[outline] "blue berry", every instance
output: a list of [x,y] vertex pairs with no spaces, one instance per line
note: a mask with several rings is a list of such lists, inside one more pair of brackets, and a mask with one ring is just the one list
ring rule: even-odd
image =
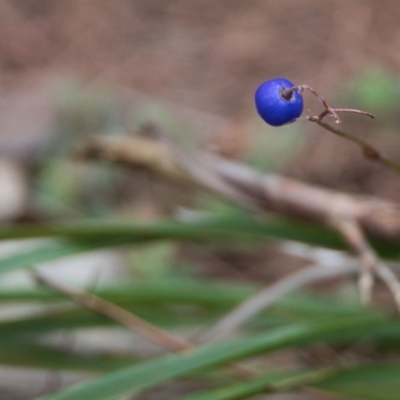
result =
[[293,83],[286,79],[282,78],[275,78],[265,82],[259,86],[255,94],[255,102],[257,110],[262,119],[270,125],[275,126],[279,126],[293,122],[300,116],[303,110],[303,99],[298,90],[288,91],[284,94],[282,90],[291,88],[295,86]]

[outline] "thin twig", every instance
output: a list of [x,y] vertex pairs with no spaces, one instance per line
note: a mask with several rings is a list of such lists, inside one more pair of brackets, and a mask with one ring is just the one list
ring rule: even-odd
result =
[[[357,114],[367,116],[371,118],[375,118],[375,115],[371,113],[364,111],[356,109],[340,108],[334,108],[336,109],[332,109],[337,113],[346,113]],[[320,121],[321,120],[326,116],[332,113],[331,112],[330,110],[324,110],[319,116],[313,117],[307,117],[308,120],[315,122],[318,120]]]
[[316,116],[308,116],[307,119],[314,122],[320,121],[326,116],[331,114],[334,118],[336,123],[340,123],[341,121],[337,113],[351,113],[363,115],[373,118],[375,118],[374,114],[364,111],[355,109],[341,108],[332,108],[324,98],[314,89],[308,85],[303,84],[301,85],[297,85],[290,88],[282,88],[282,96],[287,99],[290,99],[296,90],[300,93],[307,90],[317,97],[322,104],[325,109],[323,112]]
[[287,294],[294,291],[299,288],[314,282],[340,275],[354,273],[358,271],[357,263],[341,264],[327,267],[318,265],[314,265],[292,274],[265,288],[241,304],[236,308],[227,314],[214,325],[209,328],[200,338],[200,342],[220,340],[236,330],[247,321],[254,316],[268,307],[272,305]]
[[[320,95],[311,87],[303,84],[304,85],[298,85],[297,88],[299,92],[306,90],[310,91],[312,94],[316,96],[323,105],[327,112],[327,114],[331,114],[334,118],[337,123],[341,122],[339,117],[336,112],[336,110],[329,106],[326,100]],[[319,116],[319,120],[323,118],[323,116]]]
[[330,115],[334,118],[336,123],[340,123],[341,121],[337,113],[350,113],[368,116],[371,118],[375,118],[374,114],[362,110],[343,108],[332,108],[322,96],[313,88],[307,85],[298,85],[291,88],[283,89],[282,94],[283,96],[287,97],[292,95],[293,91],[297,90],[300,93],[305,90],[309,91],[319,99],[325,109],[323,112],[315,116],[307,116],[307,119],[312,122],[315,122],[325,129],[331,132],[356,144],[361,147],[365,156],[366,157],[372,160],[378,161],[387,167],[400,174],[400,165],[388,159],[370,144],[348,133],[342,131],[322,121],[326,116]]
[[372,160],[377,161],[389,168],[395,172],[400,175],[400,165],[393,161],[388,159],[382,154],[374,147],[370,144],[357,137],[350,134],[342,131],[320,120],[316,120],[315,122],[322,127],[327,130],[334,134],[352,142],[361,147],[363,152],[364,156]]
[[170,350],[175,351],[187,350],[191,349],[195,346],[188,341],[177,337],[151,324],[139,317],[118,306],[84,290],[72,287],[63,283],[57,282],[37,271],[33,271],[33,275],[36,281],[47,286],[71,299],[75,302],[85,307],[105,315],[125,326],[132,331],[137,333],[148,340]]

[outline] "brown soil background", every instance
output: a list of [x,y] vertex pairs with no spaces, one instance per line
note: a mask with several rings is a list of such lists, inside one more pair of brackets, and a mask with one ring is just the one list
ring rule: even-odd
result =
[[252,95],[255,87],[267,77],[284,75],[327,91],[354,75],[370,61],[379,61],[395,71],[400,69],[400,9],[396,0],[370,1],[366,0],[336,1],[295,0],[267,1],[221,0],[217,2],[209,1],[114,0],[59,0],[12,0],[0,2],[0,69],[2,81],[37,73],[48,74],[55,71],[78,74],[89,79],[98,77],[190,106],[231,117],[252,111]]
[[[262,1],[226,0],[214,1],[108,0],[11,0],[0,2],[0,89],[3,93],[0,109],[2,135],[15,141],[15,137],[22,133],[18,144],[35,141],[40,136],[49,117],[43,109],[46,86],[54,75],[77,77],[85,82],[102,81],[111,86],[116,85],[166,101],[224,117],[229,124],[222,130],[215,129],[213,140],[225,154],[237,156],[246,145],[246,121],[256,118],[253,103],[253,92],[260,82],[275,76],[285,76],[297,83],[306,83],[318,89],[328,97],[374,62],[397,74],[400,69],[400,9],[396,0],[375,1],[371,0],[332,1],[303,0]],[[307,180],[357,192],[374,193],[397,199],[400,187],[382,168],[365,161],[358,150],[302,121],[309,141],[305,154],[294,160],[287,173]],[[366,125],[363,121],[350,128],[358,132],[376,130],[377,125]],[[392,137],[386,147],[391,155],[397,157]],[[387,141],[379,137],[378,143],[384,148]]]

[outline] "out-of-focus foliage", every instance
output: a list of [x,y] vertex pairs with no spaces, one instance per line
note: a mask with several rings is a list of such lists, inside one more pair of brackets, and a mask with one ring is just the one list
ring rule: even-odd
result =
[[[303,119],[275,130],[256,119],[251,91],[265,75],[280,72],[285,54],[291,56],[289,72],[297,76],[297,85],[307,78],[318,82],[318,92],[322,93],[331,75],[348,76],[347,68],[337,72],[335,63],[320,67],[321,53],[310,55],[310,37],[316,39],[314,24],[321,30],[330,14],[318,22],[306,3],[294,3],[308,23],[296,23],[285,10],[285,20],[278,23],[284,45],[272,46],[267,58],[264,40],[273,40],[260,28],[272,26],[269,13],[254,12],[246,18],[248,5],[242,9],[243,20],[232,14],[227,24],[241,26],[245,34],[237,35],[222,26],[226,10],[235,11],[240,2],[216,2],[207,25],[207,8],[197,1],[198,15],[182,2],[200,39],[205,31],[215,35],[202,42],[202,51],[197,55],[196,38],[182,36],[184,14],[170,12],[175,21],[169,28],[180,41],[176,48],[194,51],[198,70],[178,74],[164,59],[170,49],[168,39],[161,53],[137,71],[136,80],[147,80],[155,97],[102,84],[85,85],[71,79],[59,85],[53,100],[56,111],[50,139],[41,153],[27,163],[30,192],[26,208],[17,223],[4,224],[0,230],[1,246],[15,240],[20,247],[1,255],[0,266],[0,311],[12,310],[0,322],[0,364],[22,371],[28,368],[57,374],[76,373],[82,382],[62,389],[50,384],[31,396],[46,394],[46,400],[135,398],[164,400],[156,391],[162,385],[162,397],[185,400],[233,400],[279,392],[306,391],[315,399],[351,397],[368,400],[392,400],[400,398],[399,374],[400,322],[384,292],[378,285],[378,304],[365,309],[359,305],[355,282],[347,277],[313,290],[303,289],[285,297],[245,323],[229,340],[197,345],[193,350],[173,353],[146,340],[102,314],[85,309],[54,290],[29,280],[31,268],[57,269],[60,263],[73,271],[65,279],[179,337],[185,337],[195,342],[201,333],[261,289],[304,266],[304,260],[282,254],[276,243],[296,242],[325,249],[346,250],[346,244],[336,232],[294,219],[251,214],[206,194],[162,180],[144,171],[127,170],[103,163],[83,163],[74,153],[93,135],[136,135],[145,123],[155,121],[171,131],[175,139],[189,148],[206,148],[241,160],[262,171],[284,171],[313,183],[347,184],[346,191],[381,194],[384,188],[398,196],[397,181],[366,160],[356,160],[355,150],[340,146],[339,138],[329,139]],[[357,134],[370,135],[378,142],[399,125],[400,79],[385,67],[369,67],[354,75],[338,95],[349,107],[365,109],[378,115],[376,120],[354,120]],[[73,279],[89,266],[83,256],[100,253],[116,275],[102,280],[94,272],[88,280]],[[399,244],[383,240],[370,239],[379,256],[398,262],[400,254]],[[132,48],[131,38],[125,44],[124,55],[135,64],[142,62],[148,46]],[[143,24],[142,28],[150,49],[155,37],[163,38],[163,33],[152,31],[154,25]],[[156,21],[168,7],[168,2],[148,2],[154,9],[148,12]],[[235,374],[235,361],[254,372],[243,380]],[[30,284],[6,285],[12,274],[23,276]],[[398,158],[394,136],[383,144]],[[335,16],[353,6],[337,2]],[[215,87],[213,102],[206,93],[207,86]],[[190,209],[176,210],[183,197]],[[332,48],[321,34],[322,50]],[[238,45],[239,52],[230,54],[224,49]],[[173,94],[159,101],[168,86]],[[353,116],[344,116],[344,124],[353,124]],[[296,51],[288,51],[287,46],[296,42]],[[247,80],[235,79],[242,72],[246,73]],[[108,262],[107,252],[118,255]],[[136,25],[128,20],[125,30]],[[133,8],[126,2],[126,15]],[[241,51],[250,58],[243,62]]]

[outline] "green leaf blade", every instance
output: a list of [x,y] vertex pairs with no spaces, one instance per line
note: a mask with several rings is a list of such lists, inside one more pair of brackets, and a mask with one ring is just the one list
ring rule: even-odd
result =
[[45,397],[41,400],[104,400],[127,394],[134,394],[169,380],[207,369],[212,369],[227,363],[255,355],[280,349],[322,341],[333,342],[347,342],[362,338],[368,331],[370,337],[375,337],[400,335],[400,322],[395,322],[382,318],[370,317],[368,318],[350,318],[339,321],[334,321],[296,324],[274,329],[268,332],[254,336],[202,347],[193,351],[149,361],[136,366],[130,367],[102,377],[96,380],[69,388],[62,392]]

